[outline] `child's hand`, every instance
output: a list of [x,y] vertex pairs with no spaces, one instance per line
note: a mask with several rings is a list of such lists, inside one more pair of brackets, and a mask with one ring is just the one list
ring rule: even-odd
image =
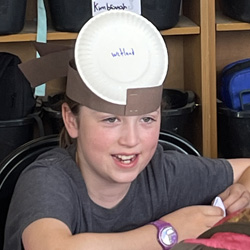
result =
[[225,207],[228,214],[230,214],[241,209],[245,208],[250,207],[250,193],[242,184],[236,183],[229,187],[222,193],[219,195],[221,198],[223,202]]
[[219,221],[223,218],[223,213],[222,209],[214,206],[191,206],[189,207],[182,208],[161,218],[163,220],[168,222],[172,224],[177,231],[179,241],[189,238],[196,238],[201,234],[215,225]]

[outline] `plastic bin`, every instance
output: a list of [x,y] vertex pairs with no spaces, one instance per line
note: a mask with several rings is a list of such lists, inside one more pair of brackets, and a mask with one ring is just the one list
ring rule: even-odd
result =
[[51,107],[44,107],[43,109],[43,113],[42,117],[44,125],[45,133],[45,135],[58,134],[60,133],[64,125],[63,122],[62,115],[61,111],[52,109]]
[[250,144],[249,140],[250,134],[250,110],[246,111],[238,111],[230,109],[223,105],[223,103],[218,103],[217,108],[217,112],[218,120],[217,118],[218,128],[218,157],[229,158],[250,157]]
[[[91,0],[49,0],[48,3],[50,10],[52,23],[55,29],[59,31],[79,32],[81,28],[92,16],[92,11]],[[175,26],[179,20],[179,16],[181,3],[181,0],[141,0],[141,6],[142,10],[141,11],[143,16],[153,23],[159,30],[171,28]]]
[[161,129],[172,132],[181,136],[189,141],[193,143],[194,139],[195,127],[195,120],[194,111],[196,107],[195,102],[195,94],[191,91],[183,92],[179,90],[169,89],[164,89],[163,92],[162,110],[161,115]]
[[0,154],[0,161],[2,160],[10,153],[15,149],[21,145],[33,139],[34,123],[35,121],[33,117],[25,117],[27,118],[11,120],[0,121],[0,149],[1,147]]
[[150,21],[160,30],[168,29],[173,27],[178,23],[179,19],[181,0],[158,0],[154,1],[150,0],[142,0],[141,3],[142,11],[142,15]]
[[64,125],[62,117],[61,106],[61,105],[64,101],[64,93],[60,93],[52,96],[48,96],[48,97],[47,101],[43,101],[42,104],[42,117],[44,128],[45,135],[58,134],[60,133]]
[[82,27],[92,16],[92,12],[91,1],[89,0],[48,0],[48,4],[50,9],[52,23],[55,29],[59,31],[78,32],[79,32]]
[[242,21],[245,22],[250,22],[250,1],[248,0],[220,0],[220,7],[223,13],[228,16],[236,20]]
[[26,0],[2,0],[4,1],[0,1],[0,35],[4,35],[9,34],[18,33],[23,29],[24,25],[26,9]]

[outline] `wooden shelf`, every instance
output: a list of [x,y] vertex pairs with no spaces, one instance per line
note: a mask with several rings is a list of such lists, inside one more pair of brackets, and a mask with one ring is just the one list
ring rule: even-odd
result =
[[216,13],[216,31],[235,31],[246,30],[250,30],[250,23],[241,22],[233,19],[222,14],[222,12],[218,11]]
[[[25,24],[24,28],[21,32],[17,34],[3,35],[0,36],[0,43],[3,42],[21,42],[36,41],[36,22],[34,21],[26,21]],[[56,31],[49,25],[48,29],[47,40],[69,40],[76,39],[77,35],[77,33],[69,32],[60,32]]]
[[[20,33],[16,34],[4,35],[0,36],[0,42],[17,42],[36,41],[36,22],[34,21],[26,21],[24,28]],[[184,35],[199,34],[200,32],[200,28],[196,24],[186,17],[185,16],[181,16],[179,21],[177,25],[173,28],[161,31],[161,34],[165,36],[166,35]],[[60,32],[56,31],[49,25],[48,29],[47,40],[73,40],[77,38],[78,33],[68,32]]]
[[170,29],[164,30],[161,31],[161,34],[165,36],[166,35],[191,35],[200,34],[200,27],[196,25],[196,24],[186,17],[184,16],[180,16],[180,19],[176,26]]
[[[216,104],[216,100],[214,92],[216,85],[214,78],[215,52],[214,53],[215,45],[215,20],[214,1],[210,0],[182,0],[182,4],[181,15],[179,21],[175,27],[160,31],[167,45],[169,53],[169,62],[168,75],[164,83],[164,87],[187,90],[191,90],[196,94],[197,102],[200,106],[195,115],[194,124],[194,133],[192,142],[199,151],[205,156],[212,157],[216,157],[216,129],[216,114],[215,110]],[[36,41],[37,33],[36,22],[31,20],[36,20],[36,6],[35,2],[31,0],[26,0],[29,2],[27,10],[26,21],[24,28],[20,33],[8,35],[0,35],[0,50],[10,52],[18,55],[22,61],[26,61],[35,57],[35,50],[32,42]],[[77,37],[78,32],[60,32],[55,30],[48,24],[47,41],[59,41],[60,44],[72,44]],[[226,30],[223,26],[229,21],[221,21],[218,17],[217,29]],[[50,93],[50,88],[47,92]]]

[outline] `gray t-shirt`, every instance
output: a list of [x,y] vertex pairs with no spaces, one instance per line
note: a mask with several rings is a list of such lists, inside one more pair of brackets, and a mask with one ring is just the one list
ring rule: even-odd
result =
[[40,156],[36,161],[23,171],[17,183],[10,207],[6,225],[4,250],[22,250],[21,238],[23,230],[32,222],[41,218],[55,218],[64,222],[74,235],[83,232],[121,232],[139,227],[159,218],[166,214],[183,207],[198,204],[210,204],[213,198],[227,187],[233,183],[233,173],[232,168],[226,160],[218,159],[210,159],[190,155],[186,155],[173,151],[163,152],[162,146],[158,146],[154,156],[149,164],[132,184],[126,196],[116,207],[109,209],[98,206],[89,198],[85,184],[80,171],[73,158],[74,149],[65,150],[60,148],[54,149]]

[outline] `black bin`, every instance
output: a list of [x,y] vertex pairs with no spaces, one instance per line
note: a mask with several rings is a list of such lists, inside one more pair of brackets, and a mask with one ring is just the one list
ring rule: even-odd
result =
[[24,25],[26,9],[26,0],[2,0],[4,1],[0,1],[0,35],[18,33],[23,29]]
[[156,1],[148,0],[142,0],[141,3],[142,11],[142,15],[150,21],[160,30],[168,29],[173,27],[178,23],[179,19],[180,8],[181,4],[181,0],[154,0]]
[[50,107],[44,107],[43,110],[43,121],[45,133],[45,135],[58,134],[60,133],[64,125],[61,111],[53,109]]
[[11,120],[0,121],[0,149],[1,147],[0,154],[0,161],[1,161],[10,153],[15,149],[21,145],[33,139],[34,125],[34,118],[32,117],[26,117],[26,118]]
[[42,102],[42,117],[44,128],[45,135],[58,134],[60,133],[64,125],[62,117],[61,106],[64,101],[64,93],[61,93],[50,96],[49,95],[47,100]]
[[91,1],[89,0],[48,0],[48,4],[50,9],[52,23],[55,29],[59,31],[78,32],[79,32],[82,27],[92,16],[92,12]]
[[161,122],[161,129],[172,132],[179,135],[184,138],[193,143],[194,139],[195,127],[195,115],[194,111],[196,107],[195,100],[195,96],[194,92],[190,91],[183,91],[172,89],[163,89],[162,101]]
[[[52,23],[55,29],[59,31],[79,32],[81,28],[92,16],[92,9],[91,0],[48,0],[48,5],[50,10]],[[155,25],[159,30],[171,28],[175,26],[179,20],[179,16],[181,3],[181,0],[141,0],[141,14]],[[109,11],[105,5],[99,7],[104,10]],[[131,6],[127,6],[128,9]]]
[[245,22],[250,22],[250,1],[248,0],[220,0],[220,7],[223,13],[228,16],[236,20],[242,21]]
[[242,111],[238,111],[227,108],[223,103],[218,103],[217,108],[217,114],[218,120],[217,118],[218,128],[218,153],[219,157],[227,158],[250,157],[250,144],[249,140],[250,136],[250,110]]

